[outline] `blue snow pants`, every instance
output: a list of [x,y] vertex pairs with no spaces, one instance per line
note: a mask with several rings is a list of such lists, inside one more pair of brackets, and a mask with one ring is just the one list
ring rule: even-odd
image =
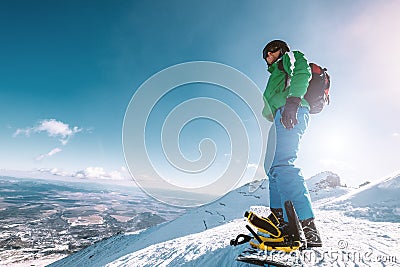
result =
[[[281,124],[281,110],[277,111],[274,121],[274,125],[271,127],[268,138],[266,158],[264,165],[266,171],[269,179],[270,208],[281,208],[284,210],[284,202],[290,199],[293,203],[300,221],[310,218],[314,218],[309,192],[300,168],[296,167],[294,163],[297,158],[300,142],[309,122],[309,113],[308,109],[304,107],[300,107],[298,111],[298,122],[293,129],[288,130]],[[276,141],[275,153],[272,155],[268,152],[274,145]],[[272,164],[268,172],[267,161],[271,159],[273,157]],[[284,211],[284,219],[287,221],[286,213]]]

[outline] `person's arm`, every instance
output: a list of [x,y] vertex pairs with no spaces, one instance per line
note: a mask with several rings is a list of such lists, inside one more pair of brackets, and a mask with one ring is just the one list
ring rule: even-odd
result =
[[267,102],[265,97],[263,98],[264,100],[264,107],[262,111],[262,114],[268,121],[273,122],[273,115],[269,105],[268,102]]
[[311,70],[305,57],[304,58],[304,54],[298,51],[293,52],[295,60],[294,66],[289,89],[289,93],[287,97],[285,106],[282,113],[281,122],[286,129],[292,129],[298,122],[297,117],[297,113],[298,109],[301,104],[301,100],[306,93],[309,83],[311,76]]
[[288,97],[294,97],[303,98],[306,93],[309,83],[309,81],[311,77],[311,70],[309,66],[308,62],[304,55],[304,54],[299,51],[293,51],[294,59],[295,59],[293,71],[291,79]]

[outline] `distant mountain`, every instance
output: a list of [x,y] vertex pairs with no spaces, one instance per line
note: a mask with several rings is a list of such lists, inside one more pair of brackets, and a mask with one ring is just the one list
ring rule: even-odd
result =
[[332,172],[326,171],[318,174],[306,180],[307,185],[312,199],[313,201],[322,200],[327,201],[338,197],[339,196],[346,194],[353,190],[353,189],[341,184],[340,176]]
[[310,178],[306,180],[309,188],[312,189],[316,190],[329,188],[333,188],[342,186],[341,184],[340,177],[336,174],[332,172],[328,171],[325,171],[313,176]]

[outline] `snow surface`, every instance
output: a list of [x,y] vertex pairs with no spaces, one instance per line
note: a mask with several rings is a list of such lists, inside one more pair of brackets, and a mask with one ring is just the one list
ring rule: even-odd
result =
[[[235,258],[247,244],[236,247],[229,246],[229,241],[240,233],[247,233],[243,214],[251,205],[255,209],[261,209],[260,206],[268,206],[268,182],[264,181],[256,191],[249,193],[249,186],[244,186],[231,192],[216,202],[191,210],[177,219],[173,221],[156,226],[136,234],[126,235],[118,235],[99,242],[81,251],[54,263],[49,266],[191,266],[251,266],[243,263],[236,262]],[[387,222],[374,222],[369,220],[348,216],[352,204],[358,204],[357,199],[361,199],[370,207],[375,205],[379,195],[367,199],[364,194],[392,192],[394,185],[398,185],[398,177],[394,177],[359,189],[356,193],[351,192],[343,197],[339,197],[350,189],[343,188],[322,188],[318,191],[310,190],[312,195],[317,194],[319,200],[314,203],[316,214],[316,223],[322,235],[324,247],[317,250],[307,250],[302,254],[304,266],[400,266],[399,242],[400,238],[400,223],[392,221],[391,216]],[[322,175],[310,181],[316,184],[315,180],[321,181],[327,176]],[[333,209],[342,205],[346,205],[347,209]],[[338,196],[340,201],[331,199]],[[399,208],[400,201],[396,203]]]
[[395,175],[390,177],[386,177],[373,183],[371,183],[351,192],[328,203],[324,208],[329,209],[337,209],[345,211],[346,215],[352,216],[360,218],[364,218],[375,221],[387,221],[400,223],[400,175]]

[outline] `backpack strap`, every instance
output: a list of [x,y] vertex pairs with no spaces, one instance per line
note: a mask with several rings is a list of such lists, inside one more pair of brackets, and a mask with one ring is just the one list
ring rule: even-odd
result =
[[290,79],[289,75],[285,70],[283,64],[283,58],[282,58],[277,62],[278,64],[278,69],[282,71],[283,73],[284,71],[285,77],[285,83],[284,92],[286,89],[290,84]]
[[324,68],[325,80],[325,84],[326,86],[325,93],[328,106],[330,103],[330,97],[329,93],[330,87],[330,77],[328,73],[327,74],[327,70],[328,69]]
[[285,55],[286,57],[287,55],[289,62],[290,60],[290,67],[292,74],[294,69],[295,58],[294,53],[291,51],[286,53],[279,59],[278,64],[278,69],[285,73],[285,86],[284,91],[290,86],[291,78],[291,77],[287,71],[285,69],[283,63]]

